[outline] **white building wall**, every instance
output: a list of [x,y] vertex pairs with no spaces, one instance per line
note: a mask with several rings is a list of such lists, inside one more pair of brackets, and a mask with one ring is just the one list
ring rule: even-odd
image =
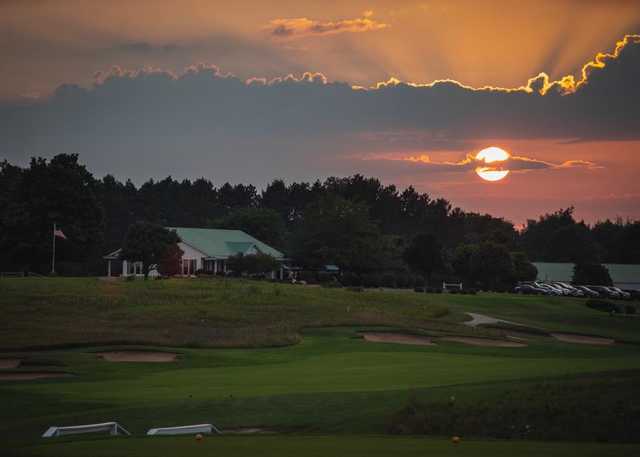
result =
[[197,265],[196,269],[198,270],[203,268],[202,258],[207,256],[205,254],[189,245],[179,241],[179,247],[183,252],[182,260],[189,259],[196,259],[196,263]]

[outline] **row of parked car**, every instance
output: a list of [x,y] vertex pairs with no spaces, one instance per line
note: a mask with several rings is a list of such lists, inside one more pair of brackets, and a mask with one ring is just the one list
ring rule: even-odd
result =
[[573,285],[563,282],[548,282],[535,281],[531,282],[524,282],[515,287],[514,292],[524,294],[566,296],[596,298],[632,299],[632,293],[613,286]]

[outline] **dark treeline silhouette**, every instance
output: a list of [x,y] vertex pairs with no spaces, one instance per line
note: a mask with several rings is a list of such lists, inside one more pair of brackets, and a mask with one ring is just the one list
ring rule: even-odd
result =
[[[522,232],[516,231],[512,223],[503,219],[461,210],[442,198],[433,198],[410,187],[403,190],[360,175],[306,183],[275,180],[261,191],[250,185],[224,183],[218,186],[204,178],[178,181],[170,177],[157,181],[150,180],[138,187],[130,181],[122,182],[109,175],[97,180],[79,161],[77,155],[60,154],[50,160],[32,159],[28,167],[22,168],[6,162],[0,163],[0,271],[27,270],[45,273],[50,269],[52,223],[56,222],[69,239],[58,242],[59,272],[69,274],[103,274],[102,255],[121,247],[128,228],[139,220],[167,226],[239,228],[282,250],[297,263],[311,269],[332,262],[346,271],[360,273],[409,271],[407,251],[418,235],[429,235],[442,254],[432,267],[443,274],[462,278],[475,269],[487,271],[510,262],[505,255],[512,254],[511,270],[532,271],[518,265],[529,260],[589,263],[640,263],[640,222],[606,221],[591,226],[575,220],[572,207],[529,221]],[[428,265],[421,269],[432,273]],[[495,264],[489,262],[495,253]]]

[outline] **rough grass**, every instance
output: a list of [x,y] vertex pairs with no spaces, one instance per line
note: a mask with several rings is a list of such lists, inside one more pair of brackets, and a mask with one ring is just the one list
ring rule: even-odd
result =
[[7,326],[0,327],[0,348],[15,348],[114,343],[140,343],[179,346],[275,346],[296,343],[300,340],[299,331],[302,327],[363,324],[368,325],[384,324],[404,326],[427,324],[428,320],[447,314],[446,306],[428,302],[425,296],[398,292],[384,293],[377,291],[362,292],[230,279],[174,279],[159,281],[106,281],[93,278],[2,278],[0,282],[0,307]]
[[300,330],[307,327],[362,325],[384,325],[413,330],[426,329],[434,334],[451,333],[491,336],[502,336],[508,331],[497,329],[472,329],[459,324],[467,319],[466,312],[477,312],[549,331],[583,333],[610,337],[624,341],[640,343],[640,319],[616,317],[587,308],[583,300],[564,297],[521,296],[509,294],[481,294],[474,296],[446,294],[421,294],[408,291],[372,290],[358,292],[342,289],[299,286],[232,279],[174,279],[159,281],[107,281],[91,278],[0,278],[0,306],[6,326],[0,326],[0,349],[120,343],[199,347],[245,347],[280,346],[300,342]]

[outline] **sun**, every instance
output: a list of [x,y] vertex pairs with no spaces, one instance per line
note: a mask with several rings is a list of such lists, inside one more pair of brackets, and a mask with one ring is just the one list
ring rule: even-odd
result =
[[482,165],[477,166],[475,170],[478,176],[487,181],[500,181],[508,175],[510,171],[501,167],[501,164],[510,158],[510,154],[506,151],[500,148],[492,146],[482,150],[475,156],[475,160],[482,163]]

